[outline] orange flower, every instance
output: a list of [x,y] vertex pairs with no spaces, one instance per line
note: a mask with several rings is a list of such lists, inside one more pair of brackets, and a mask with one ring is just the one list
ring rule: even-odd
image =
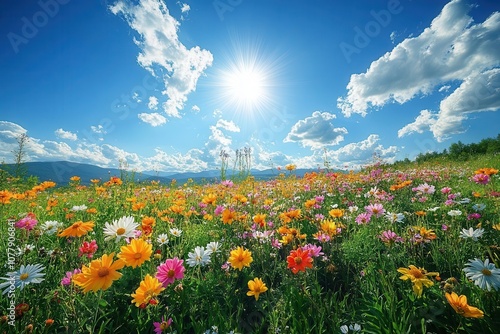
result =
[[130,244],[121,247],[121,251],[117,256],[124,261],[127,266],[131,266],[133,268],[140,266],[145,262],[149,260],[152,254],[152,245],[141,239],[132,239]]
[[266,225],[266,214],[258,214],[253,217],[253,222],[257,224],[262,227],[265,227]]
[[136,307],[141,307],[141,305],[156,304],[156,300],[155,297],[157,296],[165,289],[162,284],[158,279],[147,274],[145,278],[141,282],[139,288],[136,289],[135,293],[131,294],[131,297],[133,297],[132,303],[135,303]]
[[71,181],[76,182],[80,181],[80,177],[78,176],[72,176],[70,179]]
[[339,209],[333,209],[329,211],[329,215],[334,218],[341,218],[343,215],[343,210]]
[[237,249],[231,251],[230,254],[228,261],[232,266],[233,267],[239,269],[240,271],[242,270],[244,266],[249,267],[251,262],[253,262],[253,260],[251,252],[247,250],[242,247],[238,247]]
[[72,276],[72,280],[74,284],[82,288],[85,294],[91,290],[95,292],[99,290],[107,290],[112,284],[116,280],[120,278],[123,275],[117,271],[123,268],[125,264],[123,260],[119,259],[113,262],[114,252],[108,255],[104,254],[100,259],[93,260],[88,266],[82,266],[82,272]]
[[208,205],[214,205],[216,204],[217,196],[215,194],[211,193],[209,193],[209,194],[204,197],[203,196],[202,202]]
[[268,289],[266,285],[262,280],[262,279],[256,277],[252,280],[248,280],[248,287],[249,291],[247,292],[247,296],[254,296],[256,300],[258,300],[260,294],[266,292]]
[[313,260],[308,250],[304,251],[301,247],[296,250],[292,250],[287,258],[288,266],[295,275],[300,271],[304,271],[308,268],[312,268]]
[[92,230],[95,224],[91,221],[87,222],[77,221],[67,228],[58,234],[59,237],[80,237],[87,234],[88,232]]
[[445,296],[449,304],[450,304],[457,314],[464,316],[462,317],[475,318],[483,318],[485,314],[481,310],[475,307],[468,305],[467,300],[467,296],[463,295],[458,296],[455,292],[450,293],[445,293]]
[[222,219],[224,224],[232,224],[232,223],[237,217],[237,215],[235,211],[231,209],[226,208],[222,213]]
[[405,280],[410,280],[413,284],[413,290],[416,296],[419,298],[421,297],[423,291],[423,287],[429,287],[435,284],[427,277],[434,276],[439,276],[439,273],[435,272],[428,272],[424,269],[415,267],[414,265],[411,265],[407,268],[400,268],[396,270],[400,273],[404,275],[399,278]]
[[3,204],[9,204],[11,203],[10,200],[13,196],[14,195],[7,190],[3,190],[1,191],[0,192],[0,203]]

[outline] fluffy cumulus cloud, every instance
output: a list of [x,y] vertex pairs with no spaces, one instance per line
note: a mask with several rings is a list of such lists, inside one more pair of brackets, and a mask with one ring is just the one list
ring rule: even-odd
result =
[[240,132],[240,128],[232,121],[222,120],[224,119],[219,119],[216,124],[215,127],[217,128],[221,128],[231,132]]
[[157,110],[158,108],[158,102],[159,104],[158,98],[154,96],[150,96],[149,99],[148,104],[148,108],[151,110]]
[[78,139],[77,135],[69,131],[66,131],[61,128],[60,128],[55,131],[55,134],[58,138],[70,140],[74,141]]
[[320,149],[327,146],[337,145],[344,140],[344,135],[348,133],[347,129],[343,127],[335,128],[331,122],[331,121],[337,117],[333,114],[326,112],[314,111],[311,116],[299,121],[292,126],[291,130],[282,142],[298,142],[304,147],[309,147],[312,149]]
[[184,108],[188,94],[196,89],[197,82],[204,70],[212,64],[213,58],[211,53],[196,46],[189,49],[179,41],[178,36],[179,22],[171,15],[165,3],[161,0],[140,0],[137,5],[124,1],[119,1],[109,8],[114,15],[121,14],[132,28],[139,34],[139,38],[133,40],[142,49],[137,59],[139,64],[155,76],[162,79],[165,85],[165,89],[162,93],[168,98],[161,106],[169,117],[181,117],[180,111]]
[[139,115],[138,113],[138,118],[142,121],[149,124],[154,127],[162,125],[166,123],[167,119],[162,115],[158,113],[140,113]]
[[428,131],[433,124],[436,123],[436,114],[435,114],[428,110],[422,110],[413,123],[408,124],[399,130],[398,131],[398,136],[400,138],[413,133],[423,133],[424,131]]
[[[474,23],[468,13],[472,7],[464,0],[453,0],[444,6],[441,12],[421,34],[404,40],[380,58],[373,62],[365,73],[352,75],[347,86],[347,95],[338,99],[338,106],[346,117],[356,114],[366,115],[371,108],[379,108],[390,102],[404,103],[420,95],[430,94],[437,90],[447,92],[442,87],[449,88],[447,83],[459,81],[463,84],[442,101],[437,116],[437,120],[431,128],[436,138],[443,139],[448,134],[461,131],[461,123],[466,119],[468,113],[498,109],[500,98],[498,91],[498,73],[500,46],[500,12],[492,13],[483,23]],[[485,95],[485,101],[476,98],[476,104],[469,101],[480,92]],[[460,108],[451,108],[453,104]]]

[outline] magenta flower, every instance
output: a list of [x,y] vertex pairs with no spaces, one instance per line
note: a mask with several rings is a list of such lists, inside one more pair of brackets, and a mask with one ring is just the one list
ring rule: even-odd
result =
[[359,225],[364,224],[366,224],[370,222],[371,218],[371,214],[366,212],[358,215],[355,220]]
[[32,230],[36,225],[38,222],[37,220],[32,217],[33,216],[28,215],[17,222],[13,225],[17,228],[24,229],[28,231]]
[[157,272],[156,277],[163,285],[163,287],[166,287],[177,279],[181,279],[184,278],[184,273],[185,269],[183,265],[184,261],[179,259],[176,257],[172,259],[167,259],[164,263],[157,267]]
[[451,190],[453,190],[449,187],[444,187],[441,189],[441,193],[443,194],[447,194],[451,193]]
[[92,240],[91,242],[84,241],[81,247],[79,247],[79,252],[78,256],[80,257],[84,255],[86,255],[89,259],[93,257],[94,253],[97,251],[98,247],[96,240]]
[[477,174],[472,177],[472,179],[473,181],[478,184],[482,184],[484,185],[489,183],[490,179],[489,175],[485,174]]
[[472,220],[481,218],[481,214],[477,213],[472,213],[467,216],[467,220]]
[[308,250],[311,256],[314,257],[318,257],[323,255],[325,254],[321,251],[323,247],[312,244],[307,244],[301,248],[304,250]]
[[404,239],[399,236],[394,232],[390,230],[389,230],[382,232],[382,234],[378,237],[382,240],[381,241],[389,245],[391,245],[397,242],[401,243],[404,242]]
[[81,273],[81,270],[79,269],[75,269],[73,272],[69,271],[70,272],[66,272],[66,276],[61,280],[61,285],[66,286],[71,284],[72,276],[76,274]]
[[218,216],[221,215],[225,208],[224,206],[220,205],[218,205],[214,211],[214,215]]
[[153,323],[154,327],[154,331],[156,334],[160,334],[162,333],[170,327],[173,321],[172,318],[169,318],[166,322],[163,316],[161,322],[155,322]]
[[385,209],[384,209],[382,204],[378,203],[374,203],[376,204],[371,204],[365,207],[366,212],[370,214],[371,215],[375,215],[376,217],[380,217],[385,213]]

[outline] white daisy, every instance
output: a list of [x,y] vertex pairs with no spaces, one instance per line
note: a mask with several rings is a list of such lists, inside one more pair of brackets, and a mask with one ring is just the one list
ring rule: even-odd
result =
[[450,216],[459,216],[463,213],[459,210],[450,210],[447,214]]
[[484,229],[483,228],[475,229],[471,227],[467,231],[464,227],[460,233],[460,237],[464,239],[470,238],[476,241],[483,235],[484,231]]
[[134,217],[130,216],[124,216],[118,220],[114,220],[112,224],[106,222],[103,233],[106,235],[105,240],[106,241],[116,238],[116,242],[119,242],[123,238],[133,238],[135,235],[135,230],[139,224],[134,221]]
[[200,246],[196,246],[198,247],[195,247],[194,252],[190,252],[188,255],[188,260],[187,258],[186,262],[189,266],[193,267],[197,265],[203,266],[209,263],[210,263],[210,253],[205,250],[206,249]]
[[182,233],[182,230],[181,230],[177,228],[171,228],[170,231],[170,233],[176,237],[180,237]]
[[206,252],[210,254],[214,253],[218,253],[220,252],[220,248],[221,246],[219,242],[211,242],[206,245]]
[[85,205],[81,205],[77,206],[73,206],[71,209],[71,211],[83,211],[87,209],[87,206]]
[[60,222],[56,221],[47,221],[41,225],[41,228],[44,234],[49,235],[51,235],[57,232],[58,228],[62,226],[62,225]]
[[3,294],[6,294],[11,288],[12,285],[16,288],[20,288],[20,290],[23,290],[25,286],[31,283],[41,283],[44,279],[45,273],[40,273],[45,269],[43,265],[39,264],[22,266],[20,268],[17,272],[11,272],[7,273],[7,277],[0,277],[6,282],[0,283],[0,289],[4,289]]
[[465,265],[468,266],[462,270],[466,273],[466,277],[472,280],[478,286],[482,289],[486,289],[490,291],[492,287],[496,291],[500,286],[500,269],[496,268],[494,263],[490,263],[488,258],[483,262],[477,258],[473,260],[471,260]]
[[159,246],[162,246],[168,243],[169,241],[168,235],[165,233],[160,234],[157,238],[157,242],[159,243]]

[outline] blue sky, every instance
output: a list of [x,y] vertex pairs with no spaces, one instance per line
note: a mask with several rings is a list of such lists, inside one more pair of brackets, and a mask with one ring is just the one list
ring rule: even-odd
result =
[[237,149],[251,147],[253,168],[264,169],[293,163],[302,168],[324,167],[325,158],[335,167],[356,168],[371,162],[375,153],[389,163],[430,151],[441,151],[455,141],[469,143],[500,134],[500,2],[484,0],[422,1],[401,0],[367,1],[282,0],[92,1],[59,0],[9,1],[0,3],[0,161],[12,163],[17,136],[25,132],[31,138],[26,148],[28,161],[49,161],[66,160],[117,168],[123,161],[132,169],[162,171],[198,171],[220,168],[220,151],[228,152],[231,167]]

